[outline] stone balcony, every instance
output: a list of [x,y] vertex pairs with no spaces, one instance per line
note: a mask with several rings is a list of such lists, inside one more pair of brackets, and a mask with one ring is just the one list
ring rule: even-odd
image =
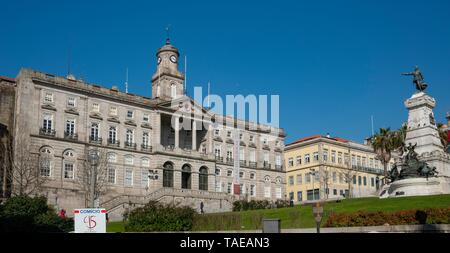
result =
[[212,154],[207,154],[200,152],[196,150],[187,149],[175,148],[174,146],[170,145],[166,146],[158,145],[154,147],[152,147],[152,152],[156,152],[163,153],[169,155],[174,155],[188,157],[195,159],[210,160],[214,160],[214,155]]
[[141,151],[151,153],[152,151],[152,146],[147,145],[145,144],[141,144]]
[[137,144],[135,143],[129,142],[125,142],[124,145],[125,148],[128,149],[136,150],[137,148]]
[[41,135],[55,137],[56,135],[56,131],[53,129],[44,128],[40,128],[39,134]]
[[69,132],[64,132],[64,137],[65,139],[74,140],[78,140],[78,135],[77,133]]
[[91,136],[89,138],[89,143],[98,145],[102,145],[102,139],[101,137]]
[[116,147],[120,147],[120,141],[115,139],[108,139],[107,144],[109,146]]

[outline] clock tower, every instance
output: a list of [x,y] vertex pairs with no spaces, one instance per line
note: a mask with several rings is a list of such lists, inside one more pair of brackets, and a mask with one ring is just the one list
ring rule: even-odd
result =
[[169,101],[178,97],[184,95],[184,75],[178,70],[179,54],[178,49],[171,45],[169,38],[167,38],[165,45],[158,50],[156,55],[157,65],[156,73],[152,77],[152,98],[159,98],[163,100]]

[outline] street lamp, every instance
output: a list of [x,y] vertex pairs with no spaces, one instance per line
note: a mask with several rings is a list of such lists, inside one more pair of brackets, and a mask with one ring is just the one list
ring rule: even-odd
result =
[[156,170],[151,169],[149,170],[149,174],[148,176],[149,180],[156,180],[154,181],[158,180],[159,176],[158,174],[158,170],[154,169]]
[[[313,196],[313,200],[315,200],[315,186],[314,188],[315,184],[314,186],[315,180],[315,176],[317,172],[316,173],[315,169],[310,169],[311,173],[313,177],[313,186],[312,184],[313,188],[312,186],[313,190],[312,188]],[[320,191],[319,194],[320,195]],[[319,197],[320,200],[320,196]]]
[[95,207],[95,190],[97,174],[97,168],[99,161],[99,155],[98,150],[94,149],[90,149],[88,153],[88,162],[90,163],[91,167],[91,172],[90,177],[91,175],[90,182],[90,207],[93,208]]

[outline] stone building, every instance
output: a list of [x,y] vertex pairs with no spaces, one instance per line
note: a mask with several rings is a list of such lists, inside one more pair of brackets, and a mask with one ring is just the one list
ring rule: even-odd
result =
[[[377,159],[372,147],[368,145],[358,143],[337,137],[316,135],[309,137],[303,138],[287,145],[284,152],[287,184],[286,189],[287,195],[296,202],[314,201],[320,199],[336,199],[342,196],[353,197],[358,197],[377,196],[380,184],[380,180],[383,176],[383,167]],[[393,160],[389,167],[393,165]]]
[[[285,198],[285,178],[282,156],[285,135],[281,129],[214,114],[184,95],[184,74],[178,70],[179,51],[169,41],[156,52],[157,68],[152,78],[152,98],[119,91],[116,86],[111,89],[77,80],[73,76],[61,77],[28,69],[22,69],[16,78],[15,125],[13,131],[15,147],[26,147],[31,155],[37,157],[41,177],[46,177],[44,192],[51,204],[68,211],[88,205],[86,185],[79,182],[80,172],[91,168],[87,162],[89,150],[94,149],[101,155],[96,166],[105,168],[105,190],[96,196],[96,205],[109,209],[111,219],[119,218],[124,210],[152,200],[190,205],[198,210],[202,201],[206,212],[212,212],[230,210],[233,201],[237,198],[234,193],[233,178],[239,178],[241,198],[276,200]],[[239,151],[238,171],[233,159]]]

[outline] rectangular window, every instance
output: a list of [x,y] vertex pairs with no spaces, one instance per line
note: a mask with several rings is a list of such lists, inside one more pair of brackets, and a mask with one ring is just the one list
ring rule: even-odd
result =
[[133,170],[131,169],[126,169],[125,174],[125,186],[132,186],[133,184]]
[[311,181],[311,173],[309,172],[305,174],[305,179],[306,183],[310,183]]
[[264,197],[266,198],[270,198],[271,196],[271,190],[270,186],[265,186],[264,189]]
[[75,133],[75,120],[73,119],[70,119],[66,120],[66,135],[71,136],[73,136]]
[[299,174],[295,177],[297,177],[297,181],[296,179],[298,185],[301,185],[302,183],[302,174]]
[[278,154],[275,158],[275,162],[276,166],[281,166],[282,162],[280,154],[279,156]]
[[149,133],[147,132],[143,132],[142,143],[142,144],[144,147],[148,147],[149,145]]
[[338,152],[338,164],[342,164],[342,153],[340,152]]
[[98,103],[92,103],[92,111],[96,112],[100,112],[100,107]]
[[232,183],[228,183],[227,186],[227,193],[230,194],[232,193]]
[[228,170],[227,172],[227,176],[230,177],[232,176],[232,172],[234,172],[232,170]]
[[116,127],[111,126],[109,129],[108,138],[109,138],[109,142],[113,144],[116,143],[117,137],[117,131]]
[[333,195],[337,195],[337,189],[333,189]]
[[367,179],[365,175],[363,178],[363,185],[366,186],[367,184]]
[[332,163],[336,163],[336,151],[332,151],[331,154],[331,161]]
[[333,181],[335,184],[337,181],[337,173],[335,172],[332,173]]
[[277,199],[281,199],[282,197],[282,192],[281,187],[276,187],[275,192],[276,197]]
[[99,124],[97,123],[92,123],[91,126],[91,136],[90,134],[91,140],[93,140],[98,141],[99,137]]
[[54,102],[53,97],[53,93],[47,92],[46,92],[44,96],[44,102],[51,103],[53,103]]
[[323,152],[323,158],[324,162],[328,162],[328,149],[324,149]]
[[132,144],[134,143],[134,131],[131,129],[127,129],[126,132],[126,140],[127,144],[131,145]]
[[302,191],[297,191],[297,201],[299,202],[303,201]]
[[361,176],[358,176],[358,185],[362,185],[360,184],[362,183]]
[[149,171],[145,169],[143,169],[141,175],[141,186],[144,188],[149,187]]
[[339,173],[339,183],[343,183],[343,174],[341,173]]
[[373,188],[375,184],[374,183],[374,178],[371,178],[371,185]]
[[49,159],[43,159],[40,163],[40,176],[45,177],[50,177],[51,173],[51,163]]
[[291,157],[289,158],[288,159],[288,166],[291,167],[294,165],[294,162],[292,157]]
[[65,163],[64,166],[64,178],[67,179],[73,179],[74,177],[74,165],[71,163]]
[[294,177],[293,176],[289,176],[289,184],[290,186],[294,185]]
[[108,170],[108,183],[115,184],[116,182],[116,172],[115,168],[111,167],[109,167]]
[[149,115],[148,114],[144,114],[143,117],[143,121],[148,123],[149,121]]
[[67,104],[68,107],[76,107],[76,99],[73,97],[68,97]]
[[313,153],[314,161],[319,161],[319,153],[318,152],[315,152]]
[[118,113],[117,108],[118,107],[112,106],[110,108],[109,114],[110,112],[110,115],[115,116],[117,116]]
[[249,158],[250,162],[256,162],[256,154],[255,150],[251,149],[253,150],[248,151],[251,153],[249,153],[250,157]]
[[301,157],[302,156],[297,156],[296,159],[296,165],[301,165],[302,162]]
[[255,191],[256,186],[254,185],[250,185],[250,194],[252,197],[256,196],[256,189]]
[[269,163],[269,153],[265,152],[267,153],[264,153],[263,157],[264,161],[264,162]]
[[128,110],[127,113],[127,118],[133,118],[134,114],[135,113],[131,110]]
[[354,175],[353,178],[353,184],[356,184],[356,175]]
[[52,130],[53,124],[52,125],[53,117],[53,116],[49,114],[44,114],[43,121],[43,129],[46,130]]
[[305,164],[311,163],[310,162],[310,156],[311,155],[307,154],[305,156]]

